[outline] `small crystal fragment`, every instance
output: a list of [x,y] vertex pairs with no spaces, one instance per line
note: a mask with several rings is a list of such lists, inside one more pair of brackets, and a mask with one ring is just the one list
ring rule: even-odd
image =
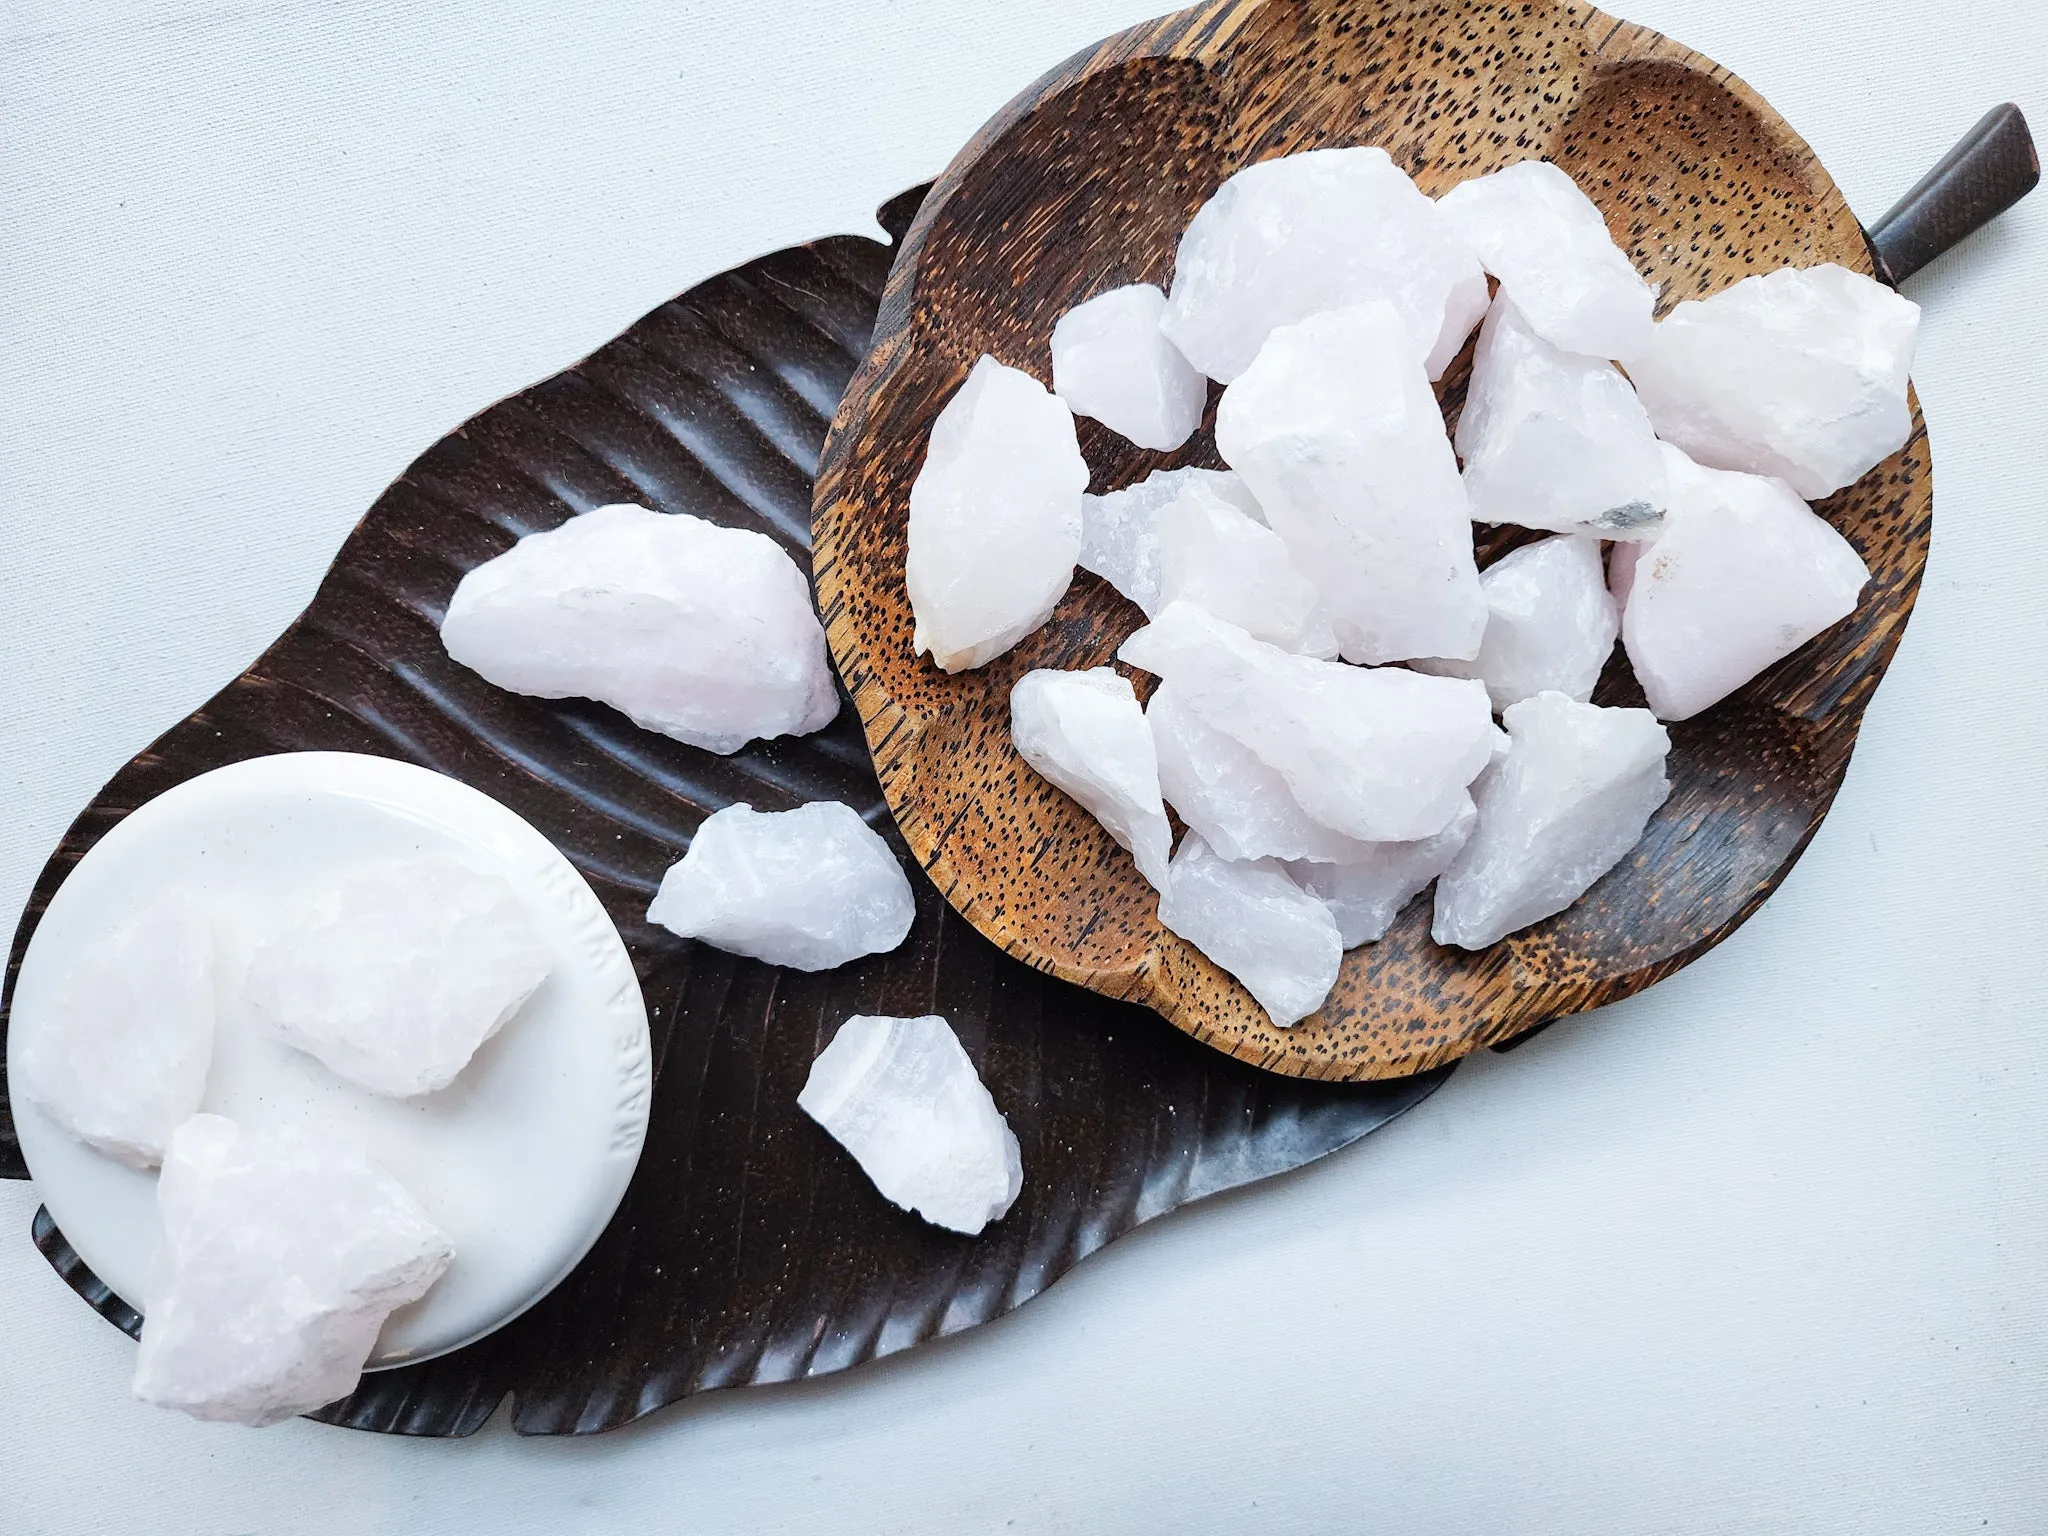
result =
[[[1631,590],[1640,556],[1651,541],[1617,542],[1611,546],[1607,564],[1609,592],[1613,599],[1618,614],[1623,610]],[[1675,454],[1678,450],[1672,449],[1668,452]]]
[[1919,306],[1868,277],[1829,263],[1807,269],[1787,268],[1747,278],[1707,299],[1682,303],[1657,327],[1645,349],[1624,361],[1658,434],[1704,466],[1779,477],[1803,498],[1818,499],[1854,482],[1904,444],[1912,427],[1907,392],[1920,315]]
[[1346,862],[1370,859],[1381,845],[1345,837],[1309,817],[1294,798],[1283,776],[1248,747],[1210,726],[1183,702],[1179,685],[1163,682],[1155,690],[1145,712],[1156,746],[1161,787],[1166,801],[1221,857],[1238,862],[1268,858]]
[[1123,643],[1121,658],[1172,683],[1184,703],[1207,724],[1241,743],[1282,775],[1299,806],[1322,825],[1362,841],[1402,841],[1430,837],[1447,826],[1468,801],[1466,787],[1488,763],[1494,726],[1484,687],[1476,682],[1430,677],[1401,668],[1363,669],[1283,652],[1188,604],[1176,602]]
[[1301,889],[1279,861],[1230,862],[1211,851],[1198,833],[1189,832],[1172,861],[1169,881],[1159,903],[1160,922],[1242,983],[1277,1027],[1289,1027],[1321,1007],[1338,976],[1343,949],[1336,921],[1323,901]]
[[242,993],[257,1019],[272,1033],[323,1062],[332,1072],[375,1092],[404,1098],[440,1090],[455,1079],[479,1047],[512,1018],[549,975],[552,961],[512,887],[496,875],[477,872],[449,855],[363,860],[303,889],[266,922],[248,967]]
[[1135,284],[1110,290],[1068,311],[1055,325],[1050,342],[1055,391],[1077,415],[1092,417],[1138,446],[1161,451],[1179,448],[1200,424],[1207,400],[1207,379],[1191,366],[1158,327],[1166,296],[1155,284]]
[[1469,659],[1477,653],[1487,613],[1473,554],[1471,509],[1436,399],[1391,307],[1377,301],[1275,329],[1252,365],[1223,393],[1215,436],[1222,457],[1242,475],[1299,568],[1317,585],[1346,660],[1370,664],[1427,656]]
[[1662,519],[1667,498],[1663,465],[1649,419],[1628,380],[1609,363],[1561,351],[1538,336],[1510,302],[1496,302],[1481,332],[1465,407],[1455,437],[1474,519],[1627,541],[1650,536]]
[[204,1419],[264,1426],[320,1408],[353,1392],[388,1314],[426,1294],[453,1260],[452,1244],[403,1187],[360,1148],[332,1134],[298,1126],[251,1130],[216,1115],[201,1114],[184,1121],[172,1138],[156,1193],[165,1236],[149,1286],[133,1388],[138,1399]]
[[87,948],[62,982],[51,1010],[14,1016],[14,1088],[77,1140],[138,1170],[157,1166],[174,1129],[200,1108],[211,1059],[215,1027],[214,946],[210,925],[188,895],[171,893]]
[[1233,472],[1186,468],[1154,471],[1144,481],[1121,490],[1083,497],[1083,541],[1078,563],[1084,569],[1102,577],[1149,616],[1158,611],[1160,582],[1159,521],[1164,509],[1191,486],[1200,485],[1261,524],[1265,517],[1240,477]]
[[1276,533],[1198,483],[1186,487],[1161,513],[1159,528],[1161,572],[1159,604],[1188,601],[1282,649],[1327,659],[1337,656],[1338,644],[1315,587],[1295,566],[1287,545]]
[[533,534],[463,577],[449,603],[440,634],[449,655],[499,687],[539,698],[593,698],[619,709],[641,726],[713,752],[729,755],[753,739],[813,732],[834,719],[839,703],[806,575],[775,542],[758,532],[721,526],[688,514],[662,514],[634,505],[595,508],[552,530]]
[[938,1226],[973,1236],[1007,1213],[1022,1188],[1020,1145],[945,1018],[934,1016],[911,1018],[856,1016],[847,1019],[814,1062],[797,1104],[852,1155],[886,1200]]
[[1656,293],[1611,238],[1604,216],[1566,172],[1546,161],[1526,160],[1453,187],[1437,203],[1453,227],[1474,250],[1539,337],[1565,351],[1597,359],[1632,358],[1649,339]]
[[906,579],[915,619],[914,648],[948,673],[980,667],[1043,625],[1069,586],[1082,543],[1082,500],[1089,479],[1068,406],[1028,375],[984,355],[937,418],[910,499]]
[[1588,701],[1614,645],[1619,625],[1615,603],[1605,584],[1598,539],[1561,535],[1513,550],[1480,574],[1489,605],[1489,623],[1476,661],[1417,661],[1415,668],[1439,675],[1481,679],[1496,711],[1544,691],[1559,691],[1580,702]]
[[1237,171],[1196,214],[1181,238],[1162,328],[1192,364],[1210,377],[1229,384],[1248,368],[1274,329],[1373,299],[1390,303],[1430,378],[1440,377],[1485,307],[1485,279],[1476,257],[1437,207],[1379,147],[1319,149],[1261,162]]
[[648,910],[647,918],[683,938],[693,938],[729,952],[805,971],[827,970],[863,956],[895,949],[906,937],[916,912],[913,891],[889,845],[849,806],[836,801],[814,801],[783,812],[759,812],[742,802],[712,812],[699,826],[683,859],[668,869]]
[[1674,494],[1671,518],[1659,538],[1643,547],[1625,585],[1622,632],[1629,659],[1653,711],[1664,720],[1686,720],[1711,706],[1853,611],[1870,572],[1843,536],[1802,502],[1781,480],[1695,466],[1679,450],[1667,448]]
[[1109,667],[1080,671],[1036,670],[1025,674],[1011,690],[1012,732],[1018,752],[1032,768],[1087,809],[1133,857],[1140,873],[1156,887],[1163,888],[1173,839],[1161,797],[1154,739],[1129,681]]
[[1620,861],[1639,841],[1649,818],[1669,794],[1664,768],[1670,737],[1647,710],[1597,707],[1551,691],[1515,704],[1505,712],[1510,750],[1475,786],[1479,822],[1471,837],[1438,882],[1432,934],[1437,943],[1478,950],[1566,908]]
[[1477,822],[1476,808],[1466,807],[1447,829],[1426,840],[1362,845],[1369,851],[1348,863],[1290,862],[1286,867],[1302,888],[1325,902],[1337,924],[1345,950],[1381,939],[1405,905],[1448,867],[1469,838]]

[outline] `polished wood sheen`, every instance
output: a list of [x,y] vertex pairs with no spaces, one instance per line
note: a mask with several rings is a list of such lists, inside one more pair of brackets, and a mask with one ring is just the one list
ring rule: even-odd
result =
[[[982,352],[1049,379],[1048,335],[1062,312],[1100,291],[1137,280],[1168,284],[1180,231],[1224,177],[1248,162],[1321,145],[1381,144],[1431,193],[1525,157],[1550,157],[1604,209],[1614,235],[1670,306],[1786,264],[1874,268],[1863,233],[1818,158],[1761,98],[1722,68],[1658,34],[1563,0],[1491,5],[1473,0],[1221,0],[1113,36],[1037,82],[964,148],[918,213],[886,284],[872,350],[849,387],[826,445],[815,501],[815,576],[834,654],[863,720],[887,797],[909,845],[951,903],[988,937],[1036,968],[1150,1006],[1194,1037],[1263,1068],[1304,1077],[1365,1080],[1409,1074],[1635,992],[1682,967],[1746,921],[1800,856],[1841,784],[1862,715],[1908,620],[1928,548],[1932,497],[1928,445],[1916,406],[1911,441],[1861,481],[1818,507],[1867,559],[1874,576],[1855,614],[1701,717],[1673,727],[1672,794],[1635,852],[1568,911],[1475,955],[1432,944],[1427,901],[1413,903],[1383,942],[1351,952],[1324,1011],[1292,1029],[1275,1028],[1239,984],[1157,923],[1155,895],[1101,827],[1015,755],[1008,730],[1008,690],[1028,669],[1102,666],[1142,616],[1105,584],[1082,572],[1048,626],[984,669],[949,677],[914,655],[903,574],[908,497],[934,418]],[[1209,425],[1180,453],[1150,454],[1085,421],[1080,438],[1098,493],[1177,464],[1218,464]],[[1618,653],[1595,699],[1637,705],[1642,696]],[[1528,535],[1504,529],[1480,539],[1482,563]],[[1441,386],[1454,420],[1470,352]]]

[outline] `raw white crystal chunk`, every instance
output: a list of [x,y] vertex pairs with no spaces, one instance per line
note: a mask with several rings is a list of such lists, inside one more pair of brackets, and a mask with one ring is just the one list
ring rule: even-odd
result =
[[713,812],[699,826],[683,859],[666,871],[647,918],[682,937],[697,939],[726,951],[805,971],[825,970],[869,954],[893,950],[905,939],[914,918],[914,897],[906,876],[886,842],[849,805],[817,800],[783,812],[759,812],[742,802]]
[[1609,363],[1559,350],[1534,332],[1512,303],[1496,302],[1482,329],[1465,406],[1455,437],[1474,519],[1627,541],[1649,536],[1662,518],[1668,495],[1663,464],[1649,419],[1628,380]]
[[1705,466],[1781,477],[1803,498],[1816,499],[1854,482],[1904,444],[1912,426],[1906,394],[1920,316],[1919,306],[1871,279],[1831,263],[1806,269],[1788,268],[1747,278],[1705,300],[1683,302],[1659,325],[1641,353],[1624,359],[1658,434]]
[[78,1141],[142,1170],[159,1164],[173,1130],[200,1108],[212,1053],[215,1023],[214,950],[210,923],[186,895],[166,895],[88,948],[61,983],[54,1007],[29,1017],[15,1015],[15,1089]]
[[1300,569],[1317,585],[1346,660],[1370,664],[1422,656],[1468,659],[1476,653],[1487,618],[1473,555],[1471,510],[1435,397],[1392,309],[1376,301],[1274,330],[1256,360],[1223,394],[1215,433],[1220,454],[1244,479]]
[[1477,822],[1476,808],[1466,807],[1447,829],[1426,840],[1365,845],[1367,853],[1348,863],[1290,862],[1286,867],[1302,888],[1325,902],[1337,924],[1345,950],[1380,939],[1406,904],[1448,867],[1469,838]]
[[1089,495],[1083,497],[1083,538],[1079,566],[1103,578],[1150,617],[1159,607],[1160,570],[1159,524],[1164,508],[1191,487],[1199,485],[1260,523],[1265,517],[1241,478],[1233,472],[1186,468],[1155,471],[1138,484],[1099,496]]
[[1155,284],[1135,284],[1110,290],[1068,311],[1055,325],[1050,342],[1055,391],[1077,415],[1092,417],[1140,447],[1163,451],[1179,448],[1199,425],[1206,405],[1207,379],[1192,367],[1158,327],[1166,297]]
[[1229,178],[1196,214],[1181,239],[1162,328],[1195,367],[1227,384],[1248,369],[1273,329],[1375,298],[1393,306],[1430,378],[1440,376],[1486,307],[1486,280],[1476,257],[1439,209],[1379,147],[1312,150],[1248,166]]
[[946,1020],[936,1016],[909,1018],[855,1016],[847,1019],[814,1063],[797,1104],[851,1153],[885,1199],[937,1226],[972,1235],[1006,1214],[1022,1188],[1019,1144]]
[[1156,887],[1163,888],[1173,838],[1161,797],[1154,739],[1129,681],[1109,667],[1078,671],[1035,670],[1026,674],[1011,688],[1012,736],[1020,756],[1037,772],[1081,804],[1132,856],[1141,874]]
[[1665,531],[1642,549],[1626,579],[1622,632],[1632,666],[1657,717],[1676,721],[1697,715],[1853,611],[1870,572],[1851,544],[1777,479],[1698,467],[1675,449],[1667,449],[1676,496]]
[[1475,682],[1427,676],[1401,668],[1363,669],[1282,652],[1189,604],[1177,603],[1125,641],[1120,657],[1174,685],[1184,703],[1208,725],[1236,740],[1281,774],[1300,807],[1324,826],[1362,841],[1402,841],[1432,836],[1447,826],[1468,801],[1466,787],[1488,763],[1494,727],[1484,687]]
[[1043,625],[1070,584],[1082,542],[1082,501],[1090,474],[1077,446],[1072,412],[1032,377],[984,355],[937,419],[910,498],[906,579],[915,619],[914,648],[948,673],[982,666]]
[[1160,606],[1181,600],[1192,603],[1283,649],[1326,659],[1336,657],[1339,647],[1314,585],[1296,567],[1286,543],[1269,528],[1200,484],[1188,485],[1161,513],[1159,528],[1161,574],[1159,598]]
[[1159,920],[1242,983],[1277,1026],[1288,1027],[1320,1008],[1338,976],[1343,948],[1335,919],[1323,901],[1301,889],[1278,861],[1233,862],[1224,860],[1191,831],[1172,860],[1169,882],[1159,904]]
[[454,1257],[449,1240],[398,1182],[346,1139],[305,1128],[247,1129],[214,1114],[188,1118],[172,1138],[156,1193],[165,1236],[150,1281],[133,1389],[139,1399],[205,1419],[265,1426],[319,1408],[353,1392],[388,1313],[426,1294]]
[[1432,934],[1437,943],[1477,950],[1562,910],[1580,897],[1632,849],[1670,789],[1663,769],[1670,738],[1647,710],[1604,708],[1578,702],[1560,693],[1543,693],[1510,707],[1504,719],[1512,742],[1506,756],[1477,784],[1478,827],[1438,882]]
[[246,973],[242,991],[256,1018],[274,1034],[323,1062],[331,1071],[375,1092],[404,1098],[445,1088],[541,985],[553,965],[516,892],[502,878],[473,870],[449,855],[363,860],[307,886],[265,922]]
[[1163,682],[1155,689],[1146,712],[1156,746],[1161,786],[1166,800],[1217,853],[1235,862],[1268,858],[1345,862],[1368,859],[1379,845],[1345,837],[1311,818],[1294,798],[1283,776],[1248,747],[1210,726],[1183,702],[1178,685]]
[[1612,239],[1603,215],[1566,172],[1550,162],[1529,159],[1458,185],[1437,200],[1441,210],[1541,338],[1566,351],[1598,359],[1631,358],[1648,341],[1656,293]]
[[617,707],[642,727],[717,753],[734,753],[752,739],[815,732],[836,717],[838,700],[806,574],[765,534],[718,525],[694,516],[618,505],[593,509],[552,530],[531,535],[461,579],[443,619],[440,636],[450,656],[503,689],[543,698],[586,697]]
[[1439,675],[1476,678],[1484,683],[1496,711],[1539,693],[1557,690],[1580,702],[1588,701],[1619,633],[1616,606],[1606,587],[1598,539],[1562,535],[1515,549],[1480,574],[1489,605],[1489,621],[1478,659],[1471,662],[1432,661],[1415,663],[1416,668]]

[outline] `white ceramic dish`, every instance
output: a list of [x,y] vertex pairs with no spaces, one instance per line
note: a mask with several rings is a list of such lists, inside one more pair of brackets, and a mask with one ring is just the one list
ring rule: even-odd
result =
[[[652,1077],[646,1007],[622,940],[588,885],[550,841],[508,808],[457,780],[389,759],[344,753],[299,753],[244,761],[191,779],[133,812],[93,847],[59,889],[24,956],[13,1001],[13,1041],[49,1001],[81,947],[167,888],[189,890],[216,915],[219,1020],[204,1108],[250,1125],[314,1122],[355,1137],[396,1174],[454,1241],[455,1261],[433,1292],[390,1318],[369,1364],[374,1368],[429,1359],[477,1339],[531,1307],[576,1265],[610,1220],[636,1166],[646,1129]],[[254,1027],[236,997],[251,945],[251,918],[294,882],[350,859],[441,850],[511,882],[554,957],[550,978],[445,1091],[411,1100],[388,1099],[358,1088]],[[12,1104],[24,1156],[49,1212],[83,1260],[125,1301],[139,1308],[158,1233],[154,1173],[138,1173],[79,1144],[19,1097]]]

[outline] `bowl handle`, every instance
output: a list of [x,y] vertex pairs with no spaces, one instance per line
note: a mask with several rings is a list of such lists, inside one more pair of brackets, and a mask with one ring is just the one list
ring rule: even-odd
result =
[[2033,189],[2040,179],[2039,157],[2024,117],[2016,105],[2008,102],[1989,111],[1902,199],[1865,232],[1880,277],[1895,287],[1982,227]]

